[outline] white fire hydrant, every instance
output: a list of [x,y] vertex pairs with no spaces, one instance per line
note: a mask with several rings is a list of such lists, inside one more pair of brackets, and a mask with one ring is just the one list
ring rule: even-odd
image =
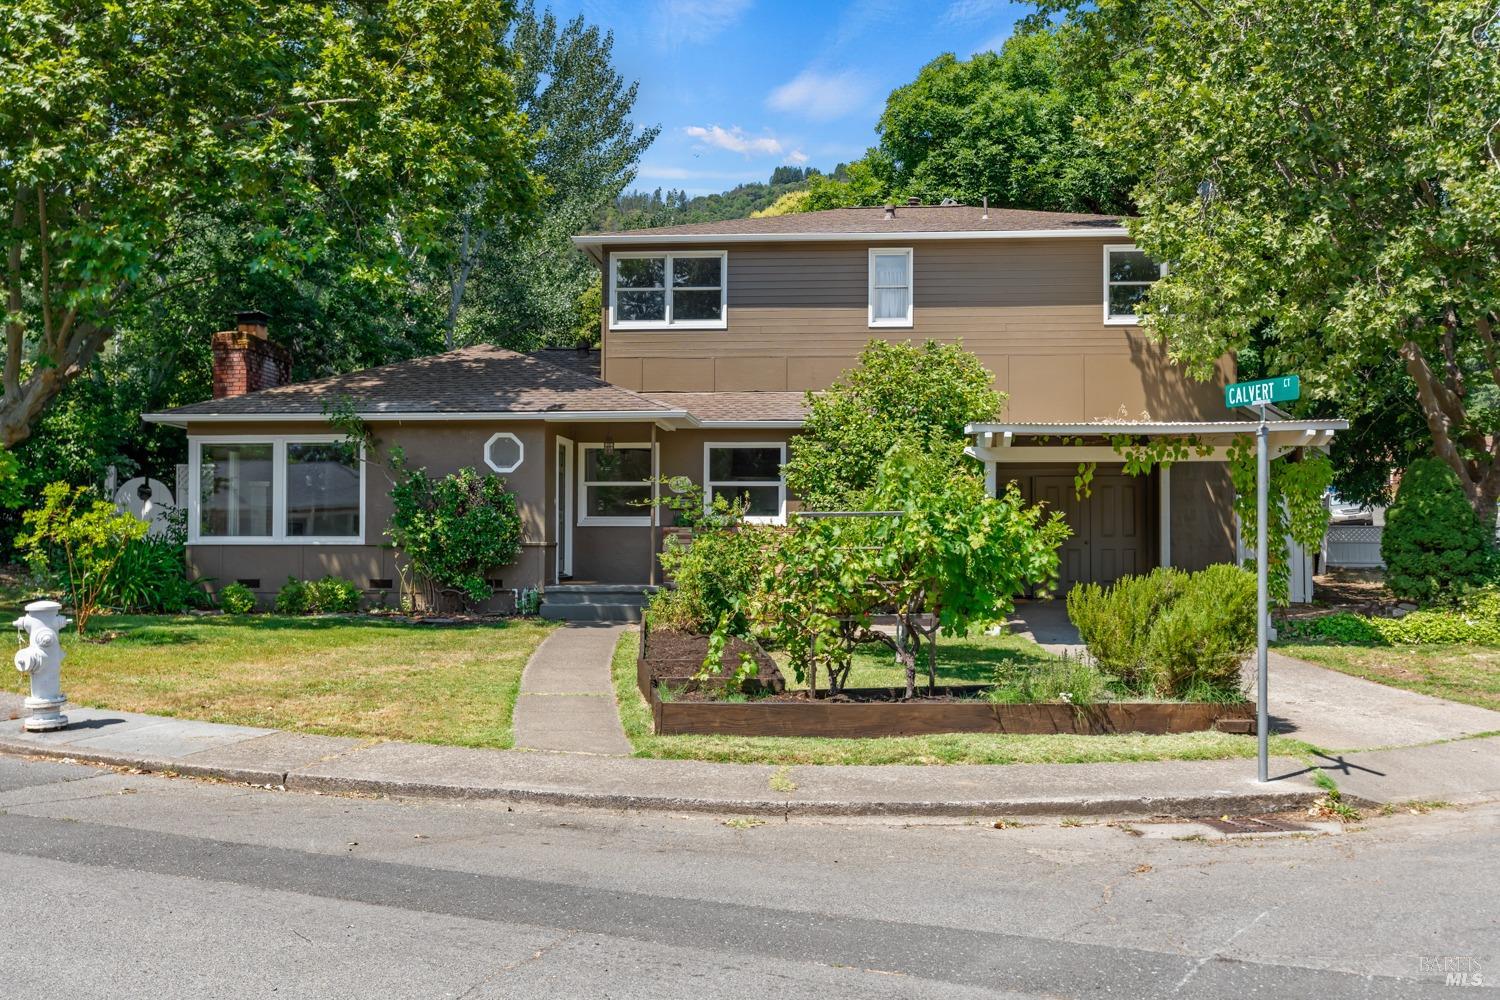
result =
[[14,621],[12,625],[28,636],[28,645],[16,653],[14,660],[16,669],[29,676],[31,695],[23,701],[28,714],[23,723],[23,729],[29,731],[46,731],[64,728],[69,720],[60,711],[67,699],[60,689],[60,669],[65,654],[60,642],[59,631],[71,621],[60,614],[61,606],[57,601],[43,600],[25,605],[26,614]]

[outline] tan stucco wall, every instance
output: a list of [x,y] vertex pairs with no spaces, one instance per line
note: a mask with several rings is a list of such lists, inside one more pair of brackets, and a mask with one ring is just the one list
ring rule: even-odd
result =
[[[659,527],[635,526],[577,525],[576,501],[579,447],[585,443],[598,444],[610,437],[618,444],[650,442],[651,426],[636,424],[553,424],[547,429],[552,441],[548,454],[555,454],[557,436],[567,437],[574,442],[574,579],[609,583],[648,582],[655,551],[659,551],[661,535]],[[786,430],[727,430],[697,429],[689,430],[656,431],[662,476],[686,476],[699,485],[703,481],[704,445],[709,442],[785,442],[790,436]],[[548,462],[547,496],[555,496],[555,462]],[[555,541],[555,519],[548,519],[548,541]],[[671,520],[664,512],[662,521]]]
[[[513,433],[521,440],[526,453],[520,469],[503,477],[517,495],[522,522],[522,553],[516,563],[496,573],[500,592],[490,606],[497,609],[510,605],[510,589],[543,585],[548,566],[543,484],[546,477],[545,425],[537,421],[457,422],[383,422],[372,424],[379,442],[377,453],[368,457],[365,469],[365,516],[362,545],[274,544],[202,544],[189,546],[188,559],[192,573],[213,580],[212,590],[236,580],[259,580],[258,593],[269,599],[289,576],[308,580],[331,574],[348,578],[368,590],[372,580],[390,579],[400,586],[393,551],[384,535],[391,516],[390,485],[386,461],[391,445],[401,445],[411,466],[427,468],[433,475],[444,475],[468,466],[487,473],[483,451],[487,439],[499,430]],[[282,423],[204,424],[188,426],[189,436],[265,436],[331,432],[324,421]],[[397,597],[370,591],[370,599],[394,604]]]

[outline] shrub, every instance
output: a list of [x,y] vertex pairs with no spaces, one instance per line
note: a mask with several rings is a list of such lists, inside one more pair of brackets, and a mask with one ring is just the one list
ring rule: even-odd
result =
[[1426,604],[1460,595],[1466,589],[1483,585],[1495,575],[1494,527],[1483,525],[1472,510],[1453,470],[1435,457],[1416,460],[1405,470],[1395,501],[1388,510],[1381,548],[1387,569],[1386,584],[1397,597]]
[[1151,691],[1159,697],[1189,697],[1195,700],[1220,700],[1239,695],[1241,661],[1256,644],[1257,583],[1254,574],[1232,565],[1216,565],[1182,577],[1177,597],[1160,615],[1150,629],[1145,649]]
[[147,535],[128,543],[106,579],[99,596],[99,605],[127,613],[179,613],[191,607],[205,607],[209,602],[201,582],[187,577],[185,542],[186,535],[185,512],[177,511],[163,534],[156,536]]
[[1256,642],[1256,582],[1253,574],[1232,565],[1217,565],[1193,574],[1162,568],[1142,576],[1126,577],[1107,587],[1090,584],[1077,586],[1068,596],[1068,612],[1097,667],[1124,692],[1170,698],[1217,700],[1239,697],[1239,664]]
[[351,581],[330,575],[316,581],[310,581],[305,584],[305,596],[306,610],[310,613],[343,613],[358,611],[362,591]]
[[748,635],[751,629],[752,605],[760,589],[767,546],[773,543],[770,530],[754,525],[700,529],[689,546],[670,537],[661,555],[661,565],[672,582],[672,589],[656,592],[648,607],[648,621],[652,627],[678,629],[704,634],[722,628],[730,635]]
[[226,586],[219,591],[218,598],[219,606],[225,613],[234,615],[247,614],[254,611],[257,602],[255,593],[247,586],[238,582],[234,582]]
[[1340,612],[1313,618],[1287,620],[1278,627],[1279,638],[1290,639],[1300,638],[1326,641],[1350,645],[1380,645],[1386,642],[1377,620],[1348,612]]
[[24,553],[33,571],[43,577],[55,571],[56,563],[61,563],[74,612],[77,632],[82,634],[99,604],[113,570],[130,545],[144,539],[148,528],[147,522],[116,509],[112,503],[94,496],[90,489],[55,481],[44,488],[42,507],[25,512],[22,519],[28,530],[16,538],[16,547]]
[[283,614],[305,614],[308,610],[308,588],[306,583],[289,576],[277,593],[274,604],[276,612]]
[[462,603],[480,603],[492,597],[492,587],[486,580],[493,571],[514,561],[520,551],[521,522],[515,495],[506,489],[504,479],[491,475],[479,475],[472,467],[434,480],[422,469],[410,470],[398,465],[399,480],[391,492],[393,511],[388,535],[405,554],[415,575],[428,586],[430,603],[443,594],[456,595]]
[[1489,587],[1465,596],[1455,609],[1415,611],[1401,618],[1372,618],[1344,612],[1314,618],[1287,621],[1280,627],[1280,636],[1289,639],[1306,639],[1348,645],[1376,646],[1393,644],[1408,645],[1465,644],[1500,646],[1500,593]]
[[1184,574],[1175,569],[1159,568],[1143,576],[1124,577],[1107,587],[1092,583],[1076,585],[1066,597],[1067,612],[1098,667],[1127,691],[1141,691],[1148,675],[1147,646],[1152,625],[1165,608],[1175,599],[1183,584]]

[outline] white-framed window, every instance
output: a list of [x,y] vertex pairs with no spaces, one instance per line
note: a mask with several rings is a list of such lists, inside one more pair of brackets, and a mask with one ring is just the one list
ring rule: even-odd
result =
[[610,446],[600,443],[579,443],[578,448],[580,469],[579,480],[578,525],[583,526],[645,526],[653,523],[652,511],[648,504],[652,497],[653,455],[650,443],[629,443]]
[[1145,298],[1151,285],[1167,272],[1165,266],[1158,264],[1133,245],[1106,245],[1103,249],[1103,296],[1104,324],[1109,325],[1134,325],[1140,322],[1135,310],[1137,304]]
[[724,329],[727,325],[727,251],[672,251],[671,252],[615,254],[610,255],[609,280],[610,325],[612,329]]
[[786,519],[786,487],[783,469],[786,459],[786,446],[784,442],[709,442],[704,445],[704,497],[706,509],[711,509],[714,496],[723,496],[728,500],[742,499],[748,504],[745,520],[757,523],[785,524]]
[[913,250],[909,248],[871,248],[868,257],[868,326],[873,327],[911,327],[913,323]]
[[357,544],[363,543],[365,482],[362,454],[351,452],[342,436],[309,434],[305,435],[194,436],[189,439],[189,480],[199,485],[188,497],[189,542],[195,544]]

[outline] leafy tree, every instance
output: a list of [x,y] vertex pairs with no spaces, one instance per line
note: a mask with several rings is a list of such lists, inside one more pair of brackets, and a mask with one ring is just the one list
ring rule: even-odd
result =
[[1426,604],[1490,581],[1497,566],[1493,532],[1476,518],[1452,470],[1435,458],[1425,458],[1412,463],[1403,476],[1395,501],[1389,509],[1381,543],[1382,557],[1386,565],[1386,583],[1396,596]]
[[872,149],[864,159],[845,165],[831,177],[815,178],[808,186],[808,197],[798,204],[801,211],[815,211],[835,208],[877,205],[890,199],[892,187],[888,170],[884,169],[880,151]]
[[[572,340],[578,303],[598,280],[598,268],[571,246],[570,237],[585,228],[634,178],[637,161],[659,132],[657,126],[637,130],[630,118],[639,86],[622,78],[612,64],[613,35],[576,17],[561,26],[550,10],[537,11],[532,0],[523,0],[503,44],[520,60],[514,86],[520,110],[540,133],[529,162],[547,184],[539,216],[495,216],[485,211],[484,191],[476,188],[474,209],[461,214],[456,224],[446,270],[446,344],[456,343],[491,342],[522,350]],[[506,184],[502,176],[489,183]]]
[[811,510],[849,509],[874,483],[882,460],[895,443],[912,443],[929,448],[954,465],[962,461],[963,429],[968,423],[995,419],[1004,404],[1004,396],[993,389],[993,376],[977,358],[958,345],[927,341],[921,345],[872,340],[861,353],[859,363],[824,393],[808,395],[810,412],[802,433],[792,439],[790,459],[786,466],[787,486]]
[[805,210],[805,204],[811,196],[811,192],[807,189],[791,190],[780,196],[767,207],[751,212],[750,218],[772,217],[793,214]]
[[738,185],[726,192],[690,197],[685,191],[656,189],[650,192],[635,190],[622,194],[595,219],[594,230],[625,230],[688,223],[748,218],[766,209],[788,194],[807,189],[822,182],[822,177],[809,169],[808,178],[794,182],[774,183],[751,182]]
[[814,181],[803,210],[875,204],[914,196],[933,204],[950,197],[972,205],[987,197],[992,204],[1042,210],[1113,213],[1127,210],[1130,180],[1106,144],[1079,132],[1076,122],[1092,116],[1097,98],[1091,88],[1075,85],[1060,59],[1058,39],[1049,31],[1012,36],[999,53],[981,52],[964,61],[947,52],[925,66],[914,81],[891,92],[878,125],[879,145],[835,178]]
[[58,557],[75,614],[77,633],[84,633],[115,568],[130,546],[144,539],[149,526],[145,521],[115,509],[114,504],[93,494],[88,487],[72,487],[65,482],[54,482],[45,489],[43,505],[24,514],[28,532],[16,540],[32,571],[45,579],[55,572]]
[[214,5],[168,0],[86,7],[54,0],[29,0],[0,15],[0,44],[8,67],[0,80],[0,204],[6,224],[6,354],[0,403],[0,445],[23,441],[46,404],[83,373],[120,325],[177,285],[172,256],[196,234],[232,217],[254,247],[253,268],[290,275],[318,260],[338,260],[349,273],[398,271],[427,248],[464,204],[486,220],[531,211],[538,189],[527,167],[529,136],[511,90],[512,61],[502,45],[505,8],[486,0],[408,0],[354,9],[331,0],[230,0]]
[[859,548],[873,557],[871,581],[894,609],[904,628],[896,633],[876,633],[893,651],[906,672],[906,697],[914,696],[917,658],[925,637],[929,688],[934,687],[938,635],[966,636],[974,629],[1005,621],[1014,599],[1029,587],[1055,584],[1059,565],[1057,549],[1070,533],[1060,511],[1045,517],[1042,505],[1026,507],[1014,483],[999,497],[988,496],[982,477],[971,464],[956,466],[945,456],[908,441],[893,448],[883,463],[867,502],[873,510],[899,511],[899,516],[855,520],[855,533],[869,536]]
[[1261,338],[1268,367],[1301,372],[1314,409],[1366,416],[1366,372],[1404,370],[1433,452],[1453,470],[1470,505],[1485,523],[1493,523],[1500,489],[1500,438],[1494,434],[1493,400],[1500,385],[1500,356],[1495,341],[1500,314],[1500,156],[1494,95],[1500,92],[1500,49],[1493,4],[1484,0],[1396,0],[1379,6],[1324,0],[1275,9],[1246,0],[1187,6],[1167,0],[1042,0],[1042,15],[1061,15],[1078,75],[1106,75],[1118,64],[1140,71],[1127,99],[1111,99],[1091,130],[1116,145],[1128,169],[1148,181],[1135,190],[1141,218],[1127,223],[1134,239],[1153,257],[1173,263],[1142,309],[1146,329],[1166,339],[1171,355],[1204,375],[1221,355]]

